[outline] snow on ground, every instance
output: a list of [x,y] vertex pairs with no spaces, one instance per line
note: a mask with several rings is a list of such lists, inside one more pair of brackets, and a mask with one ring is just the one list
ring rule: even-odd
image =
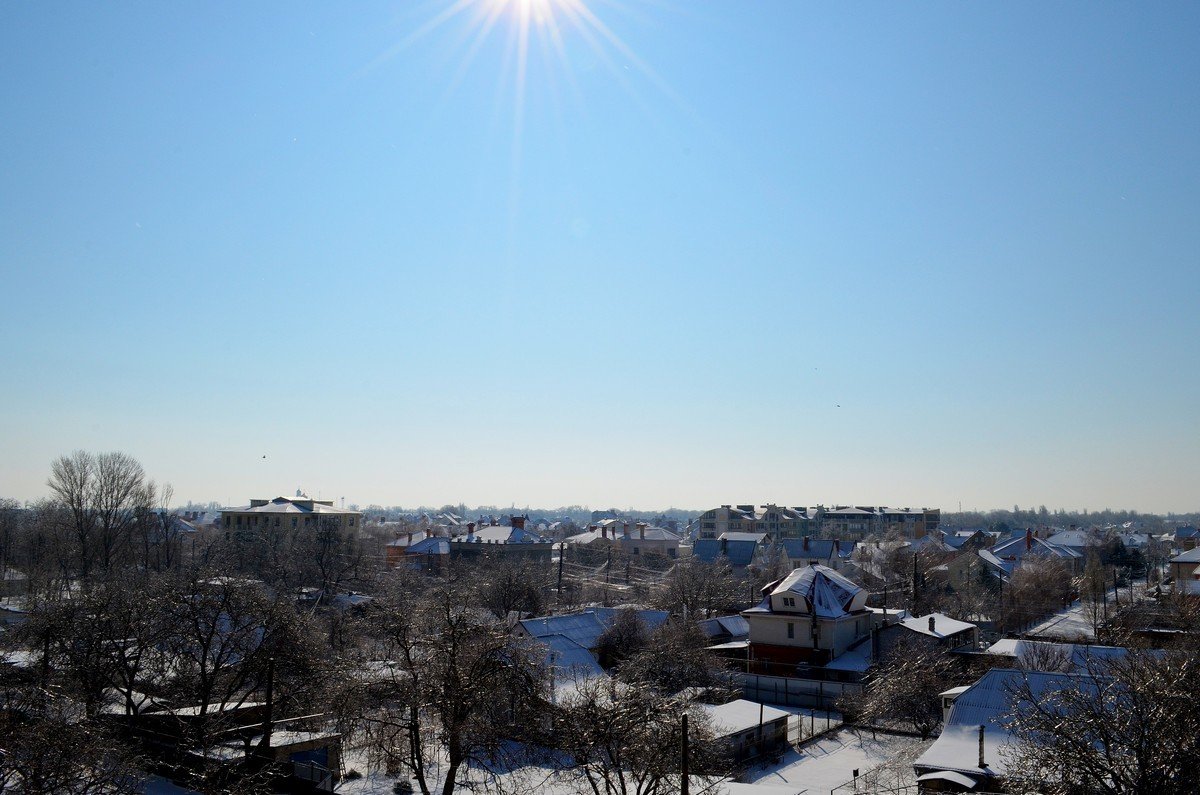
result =
[[[1072,604],[1043,621],[1026,632],[1026,636],[1050,639],[1059,638],[1069,640],[1080,638],[1094,641],[1096,637],[1093,624],[1092,605],[1076,599]],[[1129,596],[1129,588],[1120,588],[1118,594],[1117,589],[1110,589],[1107,596],[1110,612],[1128,604]],[[1141,601],[1146,598],[1145,586],[1135,586],[1134,600]]]
[[[932,743],[909,736],[892,734],[852,728],[841,728],[787,753],[780,763],[750,771],[746,780],[758,784],[794,784],[804,788],[800,791],[809,795],[823,795],[852,780],[855,768],[859,770],[861,791],[869,792],[880,786],[915,783],[910,762]],[[848,787],[838,793],[854,791]]]

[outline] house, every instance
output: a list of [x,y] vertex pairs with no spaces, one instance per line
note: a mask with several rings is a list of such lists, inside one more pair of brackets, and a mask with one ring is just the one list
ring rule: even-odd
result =
[[1016,694],[1026,680],[1034,696],[1049,694],[1061,689],[1087,687],[1087,680],[1068,674],[993,668],[970,687],[953,689],[942,694],[943,704],[952,703],[941,734],[913,764],[920,792],[1003,792],[1003,777],[1015,748],[1006,717],[1016,704]]
[[735,568],[748,566],[758,560],[769,539],[768,534],[734,531],[722,533],[720,537],[711,539],[705,538],[697,539],[693,546],[693,556],[707,563],[712,563],[722,556]]
[[565,538],[564,543],[568,545],[589,545],[599,542],[609,542],[617,545],[629,555],[638,556],[650,554],[660,554],[673,559],[678,557],[682,536],[668,529],[649,525],[643,522],[637,522],[635,528],[631,528],[629,523],[606,520],[589,526],[588,530]]
[[528,516],[512,516],[508,526],[496,525],[483,526],[477,529],[474,522],[467,523],[468,534],[449,539],[448,551],[451,557],[475,559],[481,556],[492,555],[515,556],[538,559],[549,562],[553,545],[552,541],[524,528]]
[[831,568],[819,565],[808,565],[792,571],[787,577],[768,584],[762,590],[763,598],[760,604],[742,612],[749,626],[749,667],[761,673],[793,675],[798,665],[823,666],[868,637],[872,626],[872,614],[866,607],[867,591]]
[[850,561],[857,546],[856,542],[850,541],[844,542],[837,539],[820,539],[807,537],[799,539],[784,539],[780,541],[792,567],[798,567],[811,564],[822,565],[839,571]]
[[417,543],[432,537],[430,532],[422,530],[412,530],[400,535],[385,545],[385,559],[388,566],[393,567],[398,566],[405,558],[406,552]]
[[958,620],[940,613],[933,613],[922,617],[909,617],[880,628],[879,633],[879,653],[885,655],[897,646],[912,642],[933,649],[942,649],[948,651],[964,647],[974,648],[978,643],[978,627],[974,624]]
[[1182,526],[1175,529],[1173,537],[1173,544],[1176,549],[1182,551],[1188,551],[1197,547],[1200,543],[1200,528],[1189,526]]
[[701,705],[708,719],[717,743],[723,744],[736,763],[740,763],[781,752],[788,746],[788,724],[791,714],[783,710],[744,699],[740,699],[721,705]]
[[1032,530],[1026,529],[1022,535],[1008,538],[985,550],[981,550],[977,553],[1001,578],[1008,579],[1026,557],[1035,557],[1045,559],[1055,559],[1063,561],[1071,572],[1075,573],[1082,569],[1084,558],[1083,554],[1068,547],[1056,545],[1034,535]]
[[1129,649],[1124,647],[1063,643],[1007,638],[998,641],[987,648],[984,653],[995,658],[995,667],[1017,668],[1021,669],[1079,673],[1096,670],[1114,660],[1120,660],[1128,655]]
[[1194,547],[1189,550],[1173,557],[1169,561],[1171,574],[1173,578],[1175,594],[1200,595],[1200,547]]
[[[591,608],[575,613],[524,619],[518,621],[514,631],[519,635],[532,638],[548,645],[561,644],[560,638],[570,641],[573,646],[562,646],[561,650],[581,648],[595,656],[601,636],[613,625],[621,611],[616,608]],[[669,619],[668,611],[652,610],[637,610],[637,616],[649,634]]]

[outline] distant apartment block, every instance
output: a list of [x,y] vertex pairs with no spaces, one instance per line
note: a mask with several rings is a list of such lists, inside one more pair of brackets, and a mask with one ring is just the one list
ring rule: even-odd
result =
[[272,499],[252,499],[248,506],[223,508],[218,526],[228,534],[244,535],[272,529],[283,531],[336,527],[346,532],[356,532],[361,525],[363,515],[359,511],[334,507],[332,500],[317,500],[300,494],[294,498],[279,497]]
[[729,532],[765,533],[776,539],[799,538],[818,535],[849,539],[859,539],[872,534],[880,535],[895,531],[911,538],[919,538],[936,530],[940,523],[940,509],[891,508],[884,506],[836,506],[792,507],[768,504],[764,505],[724,505],[704,512],[699,519],[699,538],[712,539]]

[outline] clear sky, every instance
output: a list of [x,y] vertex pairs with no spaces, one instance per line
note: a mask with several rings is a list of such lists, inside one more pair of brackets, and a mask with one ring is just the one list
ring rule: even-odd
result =
[[706,507],[727,502],[858,503],[976,508],[1021,506],[1200,510],[1200,6],[1195,3],[829,3],[620,0],[437,1],[385,3],[11,2],[0,5],[0,496],[42,497],[51,459],[74,449],[128,451],[184,499],[240,503],[301,488],[352,503]]

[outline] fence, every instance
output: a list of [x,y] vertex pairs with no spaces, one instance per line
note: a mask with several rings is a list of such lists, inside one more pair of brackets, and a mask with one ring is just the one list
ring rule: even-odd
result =
[[333,773],[327,768],[314,762],[292,762],[292,774],[295,779],[306,782],[315,790],[321,792],[334,792]]
[[753,701],[788,706],[811,707],[828,711],[834,710],[838,699],[844,695],[862,692],[861,683],[816,680],[743,673],[734,673],[734,682],[741,686],[744,697]]

